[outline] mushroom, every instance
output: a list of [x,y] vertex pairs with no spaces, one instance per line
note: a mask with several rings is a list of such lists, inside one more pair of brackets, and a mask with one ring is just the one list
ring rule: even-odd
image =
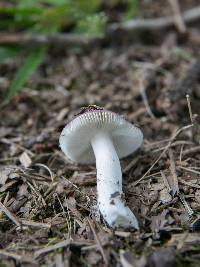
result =
[[100,108],[90,109],[85,109],[83,113],[78,114],[73,120],[66,125],[61,134],[59,142],[62,150],[68,158],[75,162],[85,164],[96,163],[97,175],[97,189],[98,207],[104,219],[110,227],[115,228],[119,227],[126,228],[139,228],[138,222],[135,216],[128,206],[124,203],[122,187],[122,174],[119,159],[126,157],[140,147],[143,141],[143,135],[140,129],[127,121],[121,116],[113,112]]

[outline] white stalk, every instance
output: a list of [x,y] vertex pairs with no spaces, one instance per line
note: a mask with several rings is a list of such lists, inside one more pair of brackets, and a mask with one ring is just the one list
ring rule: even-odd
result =
[[108,224],[113,228],[117,227],[121,227],[126,228],[133,227],[137,229],[139,228],[137,219],[131,210],[127,207],[122,199],[122,176],[120,164],[119,159],[114,146],[112,140],[107,132],[103,131],[93,137],[91,142],[94,152],[96,160],[97,178],[97,185],[98,203],[99,209],[103,217]]

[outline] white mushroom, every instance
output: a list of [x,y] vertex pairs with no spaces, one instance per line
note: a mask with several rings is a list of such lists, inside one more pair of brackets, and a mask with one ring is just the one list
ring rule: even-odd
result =
[[75,162],[87,164],[96,162],[97,176],[97,184],[98,206],[101,213],[108,225],[114,228],[118,227],[129,228],[139,228],[137,219],[131,210],[127,207],[122,198],[122,175],[119,158],[123,158],[134,152],[138,148],[141,146],[143,139],[143,135],[140,129],[133,125],[116,113],[100,109],[102,110],[91,110],[79,115],[68,124],[63,130],[60,137],[60,144],[61,148],[68,158]]

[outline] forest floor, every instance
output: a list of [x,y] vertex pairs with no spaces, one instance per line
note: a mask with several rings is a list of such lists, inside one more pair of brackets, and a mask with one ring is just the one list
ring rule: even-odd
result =
[[[16,96],[7,104],[1,105],[0,112],[0,255],[0,266],[103,266],[134,267],[199,266],[200,260],[200,178],[200,59],[199,41],[195,38],[179,37],[175,31],[168,31],[163,37],[162,42],[147,44],[135,43],[99,46],[90,50],[73,49],[62,52],[62,56],[56,51],[52,51],[21,93]],[[133,232],[120,229],[112,230],[101,220],[96,208],[96,166],[86,165],[77,165],[67,160],[58,145],[59,136],[63,128],[83,107],[94,104],[124,115],[130,122],[139,124],[144,134],[144,145],[134,154],[121,161],[125,197],[129,207],[133,210],[140,223],[140,230]],[[0,91],[1,97],[8,88],[14,72],[21,62],[19,57],[0,65]]]

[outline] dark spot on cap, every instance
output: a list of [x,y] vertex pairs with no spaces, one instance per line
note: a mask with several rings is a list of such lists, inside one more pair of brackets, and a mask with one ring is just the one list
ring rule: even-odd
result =
[[111,205],[115,205],[115,204],[114,200],[111,200],[110,203]]

